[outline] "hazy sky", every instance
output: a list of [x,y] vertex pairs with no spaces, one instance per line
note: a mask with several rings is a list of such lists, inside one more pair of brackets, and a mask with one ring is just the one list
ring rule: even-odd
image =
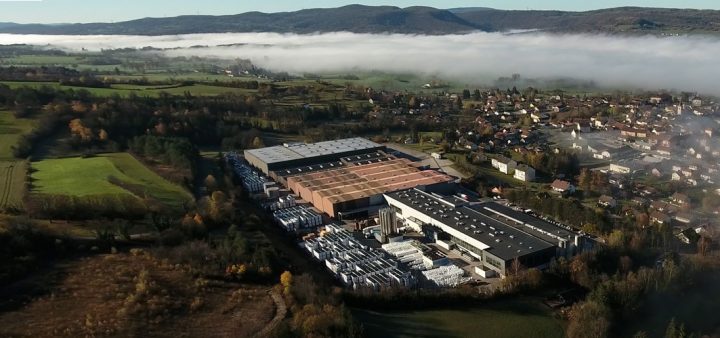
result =
[[441,8],[464,7],[489,7],[501,9],[541,9],[584,10],[623,6],[716,9],[720,9],[720,1],[716,0],[545,0],[482,0],[478,1],[466,0],[377,1],[358,0],[354,1],[334,0],[217,0],[200,1],[196,0],[0,0],[0,22],[39,23],[90,22],[102,22],[119,21],[147,17],[160,17],[190,14],[235,14],[250,11],[274,12],[283,11],[292,11],[305,8],[332,7],[355,3],[361,3],[369,5],[392,5],[402,7],[421,5]]

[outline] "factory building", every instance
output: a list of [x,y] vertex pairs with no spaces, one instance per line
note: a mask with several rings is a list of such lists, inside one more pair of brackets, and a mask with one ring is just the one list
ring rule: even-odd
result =
[[287,143],[283,145],[257,149],[245,150],[244,155],[245,159],[253,166],[257,168],[266,175],[270,175],[271,171],[317,164],[325,162],[336,161],[343,157],[385,150],[385,146],[379,144],[363,138],[350,138],[338,140],[321,142],[311,144],[297,143]]
[[460,198],[442,196],[417,189],[412,189],[384,194],[389,206],[394,209],[398,218],[403,224],[431,236],[448,247],[454,247],[481,262],[483,266],[505,276],[516,259],[525,267],[545,267],[553,257],[562,256],[569,257],[585,249],[590,245],[590,241],[584,236],[574,233],[570,229],[555,225],[517,210],[492,202],[473,205]]
[[[311,144],[289,144],[245,151],[245,160],[252,166],[266,174],[269,178],[291,190],[302,199],[311,203],[315,208],[337,219],[351,219],[365,216],[376,211],[384,203],[383,194],[394,191],[410,189],[419,186],[433,187],[446,184],[456,179],[433,170],[420,170],[412,161],[386,154],[384,146],[362,138],[352,138]],[[267,183],[267,179],[258,175],[242,181],[252,186],[252,191],[264,190],[266,195],[273,198],[279,196],[279,189]]]
[[355,211],[384,203],[383,194],[394,191],[404,190],[420,186],[428,186],[445,185],[456,180],[450,176],[431,170],[422,171],[415,167],[410,160],[388,157],[367,163],[351,163],[338,168],[296,175],[287,177],[287,187],[305,200],[311,203],[318,209],[333,217],[342,218],[342,213]]

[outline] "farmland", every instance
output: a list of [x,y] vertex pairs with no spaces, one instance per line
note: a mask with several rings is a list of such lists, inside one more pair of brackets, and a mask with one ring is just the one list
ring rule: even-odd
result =
[[7,208],[18,207],[21,205],[25,182],[25,161],[0,161],[0,210]]
[[133,93],[139,96],[157,97],[164,92],[171,95],[183,95],[187,93],[198,96],[212,96],[227,93],[246,95],[252,92],[248,90],[239,88],[232,88],[199,84],[191,85],[159,86],[126,85],[122,84],[113,85],[109,88],[98,88],[80,87],[63,85],[53,82],[18,82],[6,81],[1,83],[5,84],[12,88],[28,87],[37,88],[45,86],[60,89],[86,90],[92,94],[101,97],[107,97],[115,95],[126,97]]
[[[126,152],[101,155],[89,158],[78,158],[48,159],[35,162],[31,165],[36,172],[32,175],[34,182],[33,194],[66,195],[77,197],[82,197],[102,195],[139,195],[140,191],[128,191],[125,186],[141,187],[141,193],[158,200],[167,205],[178,209],[183,203],[191,198],[190,194],[182,188],[167,181],[151,171]],[[123,187],[111,183],[111,176],[122,182]]]
[[12,146],[16,144],[21,135],[30,131],[33,126],[33,121],[30,119],[16,119],[10,111],[0,111],[0,160],[13,158],[12,151]]
[[25,166],[23,161],[16,161],[13,159],[12,148],[17,142],[21,135],[28,132],[32,129],[34,122],[30,119],[16,119],[10,111],[0,111],[0,210],[7,208],[20,206],[24,190],[25,178]]

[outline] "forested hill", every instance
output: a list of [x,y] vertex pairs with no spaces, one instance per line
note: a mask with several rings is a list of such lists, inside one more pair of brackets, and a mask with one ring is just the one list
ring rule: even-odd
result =
[[166,18],[147,18],[125,22],[51,25],[28,24],[22,25],[0,23],[0,33],[46,34],[69,34],[73,35],[90,34],[164,35],[198,33],[243,32],[272,32],[305,33],[346,31],[362,33],[383,33],[434,34],[464,33],[474,31],[506,31],[516,29],[535,29],[554,32],[635,33],[659,34],[664,33],[692,34],[697,33],[720,33],[720,11],[710,10],[672,9],[625,7],[583,12],[543,11],[513,11],[484,8],[459,8],[447,10],[424,7],[407,7],[349,5],[337,8],[300,10],[295,12],[270,13],[250,12],[236,15],[210,16],[195,15]]
[[543,11],[526,10],[522,11],[512,11],[488,9],[467,10],[461,9],[451,11],[461,18],[469,22],[480,23],[493,30],[504,31],[515,29],[536,29],[561,33],[584,32],[613,34],[618,33],[666,33],[671,34],[720,33],[720,11],[714,10],[674,9],[630,7],[621,7],[583,12]]
[[236,15],[214,16],[193,15],[168,18],[147,18],[125,22],[58,25],[40,25],[0,26],[0,32],[9,33],[48,34],[109,34],[156,35],[233,32],[272,32],[305,33],[346,31],[362,33],[381,33],[386,32],[416,34],[442,34],[486,30],[486,27],[465,21],[449,11],[426,7],[414,7],[402,8],[387,6],[373,6],[352,5],[337,8],[321,9],[309,9],[292,12],[271,13],[251,12]]

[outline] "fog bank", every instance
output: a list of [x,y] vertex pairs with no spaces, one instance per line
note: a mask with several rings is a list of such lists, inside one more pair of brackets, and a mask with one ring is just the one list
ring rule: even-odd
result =
[[[718,56],[720,52],[720,39],[709,37],[627,37],[596,35],[559,35],[539,33],[515,34],[489,33],[476,33],[464,35],[422,36],[395,34],[361,34],[340,32],[310,35],[259,33],[197,34],[168,36],[56,36],[0,34],[0,44],[20,43],[52,46],[76,50],[83,48],[90,50],[131,47],[138,48],[149,46],[168,49],[165,53],[172,56],[213,56],[231,59],[238,58],[250,59],[254,64],[275,71],[302,73],[377,71],[431,74],[475,83],[490,82],[498,77],[518,73],[525,78],[555,78],[568,77],[584,80],[593,80],[601,86],[688,90],[720,95]],[[203,48],[189,48],[194,46],[207,46]]]

